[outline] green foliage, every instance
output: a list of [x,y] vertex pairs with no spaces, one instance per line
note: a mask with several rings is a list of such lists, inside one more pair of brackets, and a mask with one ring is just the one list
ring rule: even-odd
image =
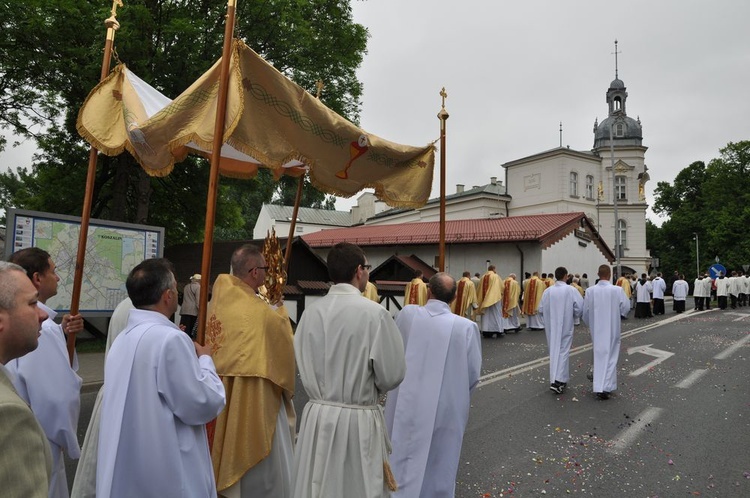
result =
[[[750,149],[750,140],[729,144],[720,150],[720,157],[712,160],[706,165],[702,162],[695,162],[680,172],[672,185],[660,181],[655,191],[654,211],[670,218],[660,227],[647,224],[647,240],[653,256],[660,258],[660,270],[667,275],[676,270],[690,276],[695,274],[697,248],[700,271],[706,271],[718,256],[722,264],[729,270],[742,270],[742,265],[750,264],[750,242],[745,235],[750,222]],[[698,243],[696,248],[696,234]]]
[[[99,79],[105,30],[103,20],[110,16],[111,2],[99,0],[25,0],[22,7],[14,0],[0,0],[0,128],[36,140],[39,149],[31,168],[0,174],[0,201],[6,206],[76,215],[81,215],[89,150],[74,128],[79,107]],[[331,109],[357,123],[362,87],[355,74],[366,50],[367,30],[353,22],[349,0],[244,0],[238,2],[235,34],[287,75],[314,95],[317,79],[326,83],[321,98]],[[115,40],[116,56],[134,72],[169,97],[175,98],[220,57],[223,39],[226,2],[222,0],[127,0],[116,16],[120,24]],[[113,159],[99,155],[91,216],[104,219],[166,226],[168,244],[203,240],[209,164],[203,158],[189,157],[164,178],[148,178],[127,152]],[[293,201],[297,183],[291,178],[277,183],[263,170],[255,180],[243,181],[222,178],[217,201],[215,239],[249,239],[262,203]],[[302,205],[333,209],[333,198],[314,189],[307,180]]]

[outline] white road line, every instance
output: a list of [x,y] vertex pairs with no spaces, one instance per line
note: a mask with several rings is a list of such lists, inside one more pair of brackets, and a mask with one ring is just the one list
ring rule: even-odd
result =
[[750,342],[750,333],[742,339],[736,342],[731,346],[715,356],[714,355],[714,359],[719,360],[723,360],[728,358],[747,343]]
[[707,373],[709,371],[706,369],[697,369],[692,372],[682,380],[673,387],[686,389],[689,388]]
[[[491,372],[480,377],[478,387],[479,388],[530,370],[544,366],[549,364],[549,357],[546,356],[532,361],[504,369],[499,371]],[[664,324],[687,318],[692,314],[697,313],[705,313],[708,311],[700,312],[695,312],[691,310],[684,313],[650,324],[639,327],[621,334],[621,339],[635,335],[658,327]],[[591,350],[593,346],[590,342],[585,344],[571,349],[569,356],[571,357]]]
[[743,315],[738,318],[734,319],[733,322],[741,321],[750,316],[749,314],[741,314]]
[[653,407],[649,407],[634,419],[634,423],[629,427],[621,432],[613,439],[615,442],[613,446],[608,449],[609,453],[619,454],[628,448],[638,437],[643,430],[657,419],[664,409]]

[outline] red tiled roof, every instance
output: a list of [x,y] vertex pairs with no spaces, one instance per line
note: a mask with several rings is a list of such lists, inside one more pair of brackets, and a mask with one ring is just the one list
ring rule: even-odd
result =
[[[491,219],[475,219],[446,221],[446,243],[462,243],[522,241],[541,241],[586,216],[581,212],[531,215]],[[362,246],[434,244],[439,243],[439,222],[418,222],[386,225],[365,225],[347,228],[330,229],[312,233],[303,236],[304,241],[312,247],[331,247],[337,243],[346,241]]]

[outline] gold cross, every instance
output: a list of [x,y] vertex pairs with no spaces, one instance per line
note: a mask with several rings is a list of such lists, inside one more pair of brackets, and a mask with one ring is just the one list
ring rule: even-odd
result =
[[444,86],[439,94],[441,95],[442,99],[442,108],[445,109],[445,99],[446,99],[448,95],[445,89],[445,87]]
[[323,81],[319,79],[319,80],[316,81],[316,98],[319,99],[323,89],[324,85]]

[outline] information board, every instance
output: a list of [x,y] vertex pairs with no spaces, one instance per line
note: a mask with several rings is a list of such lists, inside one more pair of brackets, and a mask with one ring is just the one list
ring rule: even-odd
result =
[[[89,225],[79,311],[88,316],[110,315],[118,303],[127,296],[125,284],[128,273],[143,260],[163,256],[164,228],[91,219]],[[60,278],[57,295],[49,299],[46,304],[53,309],[66,312],[70,310],[81,219],[77,217],[25,210],[9,209],[7,213],[5,256],[6,260],[12,253],[24,248],[37,247],[47,251],[56,265],[57,273]]]

